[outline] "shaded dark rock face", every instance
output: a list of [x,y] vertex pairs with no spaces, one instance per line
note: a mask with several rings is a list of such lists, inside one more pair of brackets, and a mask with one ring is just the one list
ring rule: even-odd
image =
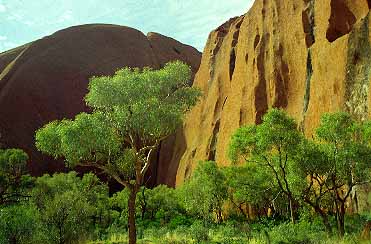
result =
[[[59,31],[52,35],[17,48],[0,54],[0,141],[3,146],[22,148],[30,155],[29,169],[33,175],[38,176],[42,174],[65,170],[63,162],[46,156],[37,151],[34,144],[34,135],[36,130],[52,120],[67,118],[73,118],[76,114],[87,110],[83,98],[87,92],[88,79],[93,76],[112,75],[116,70],[125,66],[142,68],[148,66],[157,69],[172,60],[182,60],[191,66],[193,73],[197,71],[200,63],[201,53],[192,47],[156,33],[149,33],[147,36],[135,29],[114,25],[103,25],[97,24],[72,27]],[[165,182],[169,174],[161,174],[159,182]],[[153,167],[160,167],[155,161]],[[175,175],[177,170],[168,172]]]
[[332,42],[341,37],[347,34],[351,31],[353,26],[356,21],[356,17],[355,16],[349,8],[345,0],[331,0],[331,16],[330,16],[328,29],[326,35],[327,39],[331,42]]

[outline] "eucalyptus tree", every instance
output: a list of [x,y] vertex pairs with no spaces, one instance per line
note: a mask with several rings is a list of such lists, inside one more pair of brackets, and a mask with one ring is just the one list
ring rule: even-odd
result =
[[326,157],[327,172],[322,172],[327,187],[332,193],[337,215],[338,230],[340,235],[343,236],[345,232],[344,225],[344,220],[346,203],[355,187],[355,186],[368,183],[370,179],[371,159],[371,149],[370,145],[371,139],[371,121],[358,122],[353,119],[350,114],[343,112],[324,114],[321,118],[320,124],[316,131],[316,133]]
[[173,132],[181,125],[185,114],[198,100],[201,94],[199,90],[188,86],[191,75],[190,67],[178,61],[166,64],[163,69],[153,70],[149,68],[139,69],[124,68],[118,71],[112,76],[94,77],[90,80],[88,93],[85,98],[87,105],[91,107],[93,112],[91,114],[81,113],[72,120],[53,121],[36,132],[36,145],[39,150],[57,158],[64,157],[68,166],[73,167],[78,165],[94,167],[103,171],[129,190],[128,209],[129,243],[136,243],[135,211],[136,203],[136,195],[144,181],[144,176],[150,166],[152,153],[156,150],[160,142]]
[[181,195],[182,202],[186,211],[201,218],[205,221],[213,218],[214,213],[218,222],[222,222],[222,208],[224,203],[227,198],[227,187],[225,183],[225,177],[222,171],[214,161],[208,161],[202,162],[199,163],[191,177],[183,184],[179,190]]
[[243,160],[254,164],[264,172],[268,171],[277,185],[281,193],[285,194],[288,200],[290,211],[291,222],[295,222],[298,199],[292,180],[295,180],[295,174],[294,170],[291,166],[296,155],[298,147],[303,137],[297,128],[296,122],[280,109],[270,109],[264,116],[261,124],[257,125],[249,125],[239,128],[232,137],[229,149],[229,157],[234,161]]
[[272,206],[274,207],[274,202],[279,192],[278,188],[274,181],[271,180],[271,174],[264,170],[262,171],[256,164],[248,163],[248,164],[240,166],[233,165],[222,169],[225,176],[227,189],[229,199],[238,212],[248,219],[250,217],[243,207],[249,205],[252,205],[266,209]]
[[315,141],[308,139],[303,139],[299,147],[295,159],[292,165],[295,171],[295,184],[296,190],[300,193],[302,201],[307,204],[321,217],[327,232],[331,235],[332,229],[331,224],[328,217],[328,213],[332,203],[331,194],[332,189],[328,187],[328,179],[327,174],[331,167],[328,163],[326,155],[320,144]]

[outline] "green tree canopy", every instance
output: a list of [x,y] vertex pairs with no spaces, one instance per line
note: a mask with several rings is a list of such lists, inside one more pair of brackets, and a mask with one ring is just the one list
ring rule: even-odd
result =
[[271,109],[263,116],[263,122],[259,125],[254,125],[244,126],[238,129],[232,137],[230,142],[229,153],[230,158],[235,162],[242,159],[248,162],[256,164],[256,166],[261,168],[260,172],[268,171],[276,182],[281,192],[287,196],[290,206],[291,218],[294,223],[297,197],[291,183],[295,178],[295,173],[291,164],[292,164],[303,137],[297,129],[297,123],[284,112],[278,109]]
[[225,177],[223,173],[214,161],[207,161],[205,162],[200,162],[190,179],[183,184],[180,190],[181,198],[185,209],[192,214],[205,219],[209,219],[213,217],[212,213],[216,215],[218,222],[222,222],[222,208],[227,196],[227,188],[225,182]]
[[345,205],[347,200],[354,189],[357,185],[368,183],[370,179],[371,161],[370,133],[371,129],[371,124],[369,121],[363,122],[358,122],[353,119],[350,114],[343,112],[324,114],[321,118],[320,124],[316,131],[317,136],[321,144],[322,149],[326,156],[327,171],[322,172],[325,179],[325,186],[330,189],[333,195],[333,201],[335,202],[338,224],[338,230],[341,236],[345,234],[344,225]]
[[14,203],[18,202],[27,198],[26,190],[32,185],[32,178],[28,175],[27,170],[27,166],[28,156],[25,152],[20,149],[0,149],[0,206],[6,204]]
[[181,125],[184,115],[198,100],[200,96],[200,90],[188,86],[191,75],[191,69],[185,64],[178,61],[169,63],[161,70],[124,68],[118,71],[112,76],[94,77],[90,80],[88,93],[85,99],[94,112],[90,114],[83,113],[76,116],[74,120],[65,120],[52,122],[36,132],[36,145],[39,150],[55,157],[64,157],[69,166],[81,165],[86,166],[92,166],[100,169],[130,190],[129,205],[129,229],[130,243],[136,243],[135,234],[135,204],[136,194],[143,182],[144,176],[150,164],[150,156],[162,140],[172,133]]
[[249,204],[260,206],[263,208],[268,208],[279,193],[279,189],[275,183],[276,182],[271,180],[271,175],[269,171],[263,170],[253,163],[249,163],[242,166],[232,166],[223,168],[223,172],[225,176],[226,181],[226,185],[228,188],[228,195],[230,200],[240,213],[246,217],[249,217],[243,207]]

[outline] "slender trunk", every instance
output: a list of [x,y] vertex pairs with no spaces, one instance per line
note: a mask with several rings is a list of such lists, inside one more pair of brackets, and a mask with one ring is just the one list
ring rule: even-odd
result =
[[10,243],[11,244],[17,244],[18,242],[16,236],[15,235],[13,236],[9,239]]
[[290,218],[292,223],[295,224],[295,215],[294,211],[295,213],[294,207],[294,203],[292,198],[290,195],[289,200],[290,214]]
[[64,240],[62,232],[62,226],[59,226],[59,244],[64,244]]
[[146,209],[147,204],[145,194],[145,187],[144,185],[142,192],[143,203],[141,217],[143,221],[145,216],[145,215],[147,208]]
[[329,221],[328,218],[327,214],[325,213],[324,212],[321,208],[317,206],[316,208],[315,206],[315,211],[321,216],[323,223],[328,234],[331,234],[332,232],[331,226]]
[[345,202],[340,202],[340,208],[338,210],[338,215],[337,213],[338,217],[337,219],[338,221],[338,228],[339,236],[342,237],[344,236],[345,232],[344,222],[345,212]]
[[249,218],[248,214],[246,214],[242,207],[241,203],[238,207],[239,210],[242,215],[247,219],[249,219]]
[[218,208],[217,213],[217,222],[220,223],[222,222],[222,210],[221,212],[220,208]]
[[128,202],[128,218],[129,236],[129,244],[136,244],[136,225],[135,221],[136,203],[136,195],[137,191],[135,186],[131,187],[133,188],[129,188],[130,192]]
[[309,199],[305,198],[304,201],[305,202],[311,206],[315,211],[322,219],[323,223],[328,234],[330,235],[332,234],[332,230],[331,225],[329,221],[327,213],[324,212],[319,205],[312,202]]

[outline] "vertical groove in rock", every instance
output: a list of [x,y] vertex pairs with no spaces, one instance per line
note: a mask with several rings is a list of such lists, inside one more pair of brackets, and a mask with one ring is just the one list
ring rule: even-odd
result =
[[368,115],[368,97],[371,66],[370,68],[371,60],[371,47],[369,39],[369,13],[366,18],[362,22],[358,30],[353,30],[350,34],[348,42],[347,64],[346,71],[345,109],[354,116],[357,120],[365,120]]
[[210,161],[215,161],[216,155],[217,143],[219,130],[220,128],[220,120],[217,120],[214,127],[212,136],[210,144],[209,154],[208,159]]
[[306,74],[305,87],[304,100],[303,109],[303,113],[304,117],[308,109],[310,98],[310,93],[311,79],[313,74],[312,59],[311,55],[311,51],[310,49],[308,50],[307,59]]
[[289,80],[289,68],[283,57],[283,49],[282,45],[279,45],[279,49],[276,53],[278,59],[277,63],[278,62],[277,66],[274,71],[275,75],[275,91],[274,100],[272,106],[278,108],[286,108],[288,104],[287,89],[287,84]]
[[232,48],[230,55],[229,66],[229,76],[231,82],[233,75],[235,68],[236,57],[236,53],[235,48]]
[[240,31],[240,27],[242,23],[244,18],[242,17],[240,21],[235,25],[236,29],[234,33],[233,34],[233,38],[231,46],[230,56],[229,63],[229,75],[230,81],[232,80],[235,67],[236,57],[236,47],[238,42]]
[[306,6],[302,13],[302,22],[303,28],[305,35],[305,41],[308,49],[309,48],[315,43],[315,34],[314,30],[315,24],[315,19],[314,12],[315,0],[303,0],[306,5]]
[[262,122],[262,116],[264,115],[268,108],[267,93],[267,82],[265,76],[265,52],[266,42],[270,37],[269,33],[265,33],[260,43],[259,52],[257,58],[258,81],[258,84],[255,89],[255,106],[256,112],[255,123],[258,124]]
[[305,130],[304,126],[305,122],[306,114],[308,110],[310,99],[311,83],[313,72],[312,55],[311,48],[315,41],[315,0],[304,0],[305,8],[302,14],[302,18],[303,30],[305,34],[305,40],[307,48],[306,70],[305,87],[303,102],[302,119],[300,124],[300,128],[303,132]]

